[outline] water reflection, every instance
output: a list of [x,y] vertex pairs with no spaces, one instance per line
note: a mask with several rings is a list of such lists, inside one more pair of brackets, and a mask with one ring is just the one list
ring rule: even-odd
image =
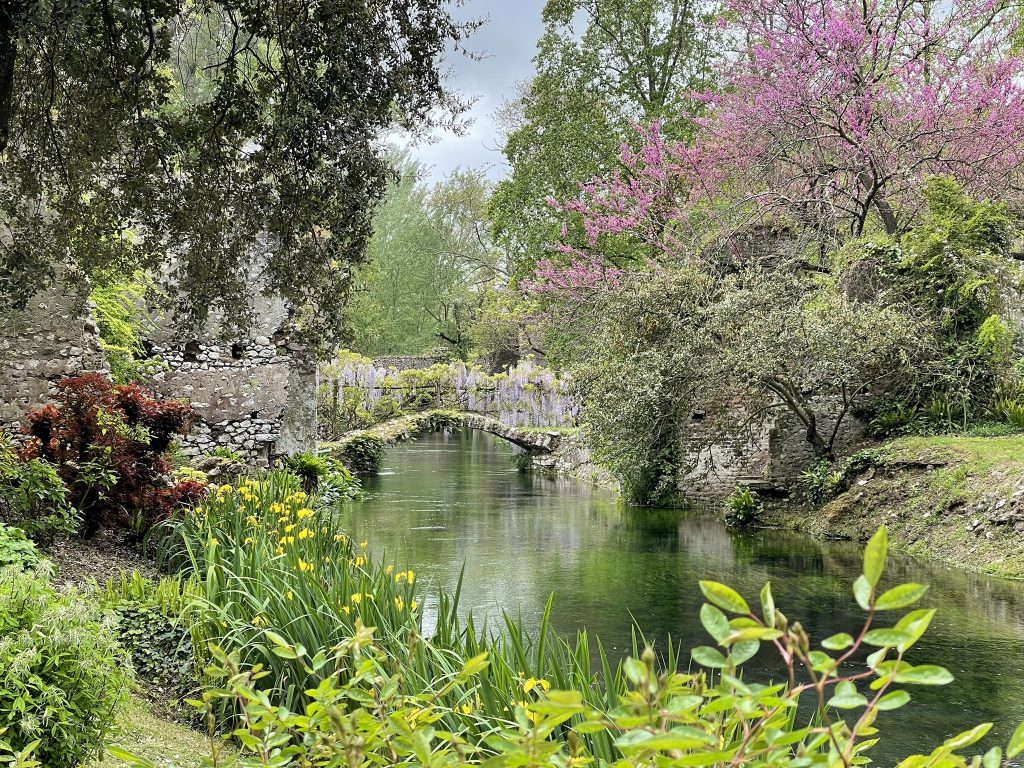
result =
[[[852,598],[849,586],[861,568],[859,546],[817,542],[782,531],[731,534],[712,515],[626,508],[605,492],[572,481],[519,474],[511,464],[511,448],[497,439],[476,432],[451,436],[429,435],[389,451],[385,475],[367,480],[368,499],[344,510],[353,534],[415,569],[437,587],[451,589],[465,567],[462,609],[494,618],[503,609],[520,613],[527,624],[536,627],[549,594],[555,593],[554,624],[562,633],[584,628],[600,637],[612,654],[625,654],[631,642],[630,613],[661,646],[669,633],[686,647],[709,642],[696,618],[702,599],[696,584],[700,577],[726,582],[751,598],[770,579],[780,608],[818,638],[855,628],[863,617]],[[995,720],[995,733],[1003,743],[1024,712],[1024,585],[929,566],[908,558],[893,558],[887,573],[887,582],[921,581],[932,585],[925,603],[940,610],[927,636],[912,653],[910,661],[942,663],[956,675],[956,683],[941,689],[913,689],[914,705],[885,717],[886,749],[872,754],[883,766],[915,749],[929,747],[969,723]],[[748,673],[766,679],[780,674],[773,658],[766,652],[750,662]]]

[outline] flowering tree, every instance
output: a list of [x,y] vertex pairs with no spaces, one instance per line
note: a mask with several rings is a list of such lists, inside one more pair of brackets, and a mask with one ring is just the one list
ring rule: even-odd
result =
[[997,197],[1016,190],[1017,170],[1024,158],[1024,61],[1012,48],[1019,26],[1013,4],[996,0],[952,0],[948,3],[879,0],[857,3],[829,0],[729,0],[722,22],[742,44],[719,91],[695,95],[709,107],[703,134],[690,145],[665,141],[657,123],[642,130],[642,146],[637,152],[623,146],[621,171],[583,183],[577,198],[554,205],[582,218],[587,247],[564,247],[570,267],[541,264],[534,287],[577,292],[595,287],[603,254],[624,252],[617,240],[629,237],[652,260],[673,262],[702,250],[709,228],[728,235],[740,227],[781,214],[802,227],[810,227],[822,245],[862,234],[875,221],[890,235],[908,226],[921,201],[920,186],[927,176],[953,176],[973,197]]

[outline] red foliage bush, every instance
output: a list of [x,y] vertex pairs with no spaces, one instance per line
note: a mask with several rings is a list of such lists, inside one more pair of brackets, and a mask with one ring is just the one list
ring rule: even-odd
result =
[[196,503],[206,490],[202,484],[191,480],[172,485],[168,478],[170,467],[167,453],[175,436],[187,434],[191,424],[191,406],[181,402],[161,399],[137,384],[114,386],[100,373],[63,379],[56,387],[55,404],[47,405],[29,414],[24,430],[30,436],[24,458],[42,457],[55,465],[69,490],[69,499],[82,515],[82,534],[89,537],[102,526],[121,526],[141,534],[181,504]]

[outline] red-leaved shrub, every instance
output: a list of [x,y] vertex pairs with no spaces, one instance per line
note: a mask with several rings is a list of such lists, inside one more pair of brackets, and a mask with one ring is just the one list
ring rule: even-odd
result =
[[70,501],[81,513],[83,536],[91,536],[102,526],[120,526],[142,534],[178,506],[197,502],[205,493],[204,485],[191,480],[173,484],[169,479],[168,451],[175,436],[187,434],[191,421],[191,407],[183,402],[161,399],[137,384],[114,386],[101,374],[87,374],[64,379],[56,386],[55,403],[40,408],[29,414],[24,430],[30,437],[24,452],[25,458],[41,457],[54,464],[68,488]]

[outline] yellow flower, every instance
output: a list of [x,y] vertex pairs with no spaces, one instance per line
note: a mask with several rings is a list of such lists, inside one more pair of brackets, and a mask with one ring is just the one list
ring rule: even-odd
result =
[[405,580],[407,574],[406,570],[395,574],[395,584],[400,583]]
[[412,568],[410,568],[408,573],[404,579],[411,584],[416,580],[416,574],[412,572]]
[[285,510],[283,505],[277,502],[275,502],[270,505],[269,510],[271,514],[282,515]]
[[334,537],[334,541],[337,542],[344,542],[346,538],[343,534],[336,534]]
[[360,567],[365,564],[366,561],[364,557],[358,555],[353,562],[355,567]]
[[474,711],[472,705],[467,702],[461,706],[461,711],[465,714],[470,714]]
[[311,516],[315,513],[311,508],[306,507],[298,510],[296,517],[301,520]]
[[310,538],[315,536],[314,532],[307,528],[303,528],[299,533],[298,537],[301,541],[301,539]]
[[243,542],[246,546],[253,543],[253,538],[251,537],[246,537]]
[[350,607],[346,605],[347,606],[342,606],[342,609],[346,615],[350,615],[351,611]]
[[394,600],[396,607],[399,611],[403,610],[404,606],[404,601],[403,597],[399,595],[394,598]]
[[415,600],[411,600],[409,605],[410,609],[410,611],[415,611],[417,608],[417,603]]
[[359,604],[362,599],[362,593],[355,593],[350,596],[350,601],[355,604]]
[[208,544],[211,546],[217,546],[219,542],[216,538],[211,536],[209,539]]
[[257,627],[266,625],[266,620],[260,615],[256,615],[252,620],[252,624]]
[[288,590],[285,594],[287,600],[291,601],[294,599],[294,595],[292,590]]
[[360,543],[360,547],[365,550],[368,546],[368,541],[364,541]]
[[314,564],[305,562],[301,557],[298,560],[298,566],[301,572],[306,572],[314,570]]
[[277,555],[281,555],[285,552],[284,551],[283,547],[279,545],[276,549],[276,553]]
[[250,526],[254,526],[258,525],[258,521],[256,517],[250,514],[246,519],[246,524]]
[[222,493],[226,494],[232,492],[232,486],[229,484],[222,484],[218,489],[218,493]]
[[292,523],[288,525],[283,529],[285,533],[289,533],[297,527],[296,523]]
[[394,566],[392,565],[388,565],[385,570],[387,575],[391,575],[392,574],[394,570]]
[[532,689],[539,688],[546,692],[550,689],[550,682],[545,679],[539,679],[531,677],[524,683],[523,691],[528,694]]

